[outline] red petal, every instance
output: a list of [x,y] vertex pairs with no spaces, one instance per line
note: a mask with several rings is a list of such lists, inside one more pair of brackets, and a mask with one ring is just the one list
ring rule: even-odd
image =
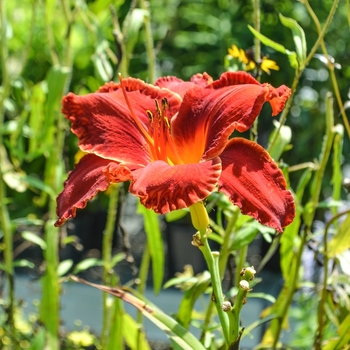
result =
[[201,159],[209,159],[220,155],[229,137],[235,129],[241,132],[248,130],[261,110],[264,103],[268,101],[272,104],[274,114],[282,109],[290,92],[289,88],[282,86],[276,89],[267,84],[261,84],[248,74],[243,72],[226,72],[219,79],[205,89],[197,87],[188,90],[185,96],[178,115],[172,121],[172,135],[182,160],[186,163],[197,162]]
[[219,180],[219,190],[227,195],[234,204],[238,205],[243,213],[253,217],[263,224],[272,227],[281,232],[283,227],[287,226],[292,222],[295,215],[295,206],[293,197],[290,191],[286,190],[286,183],[281,171],[269,155],[262,147],[257,144],[242,138],[235,138],[230,141],[220,157],[222,161],[222,174]]
[[165,76],[167,77],[162,77],[158,79],[155,83],[155,85],[162,88],[166,88],[180,95],[181,97],[182,98],[188,89],[192,88],[195,84],[190,82],[186,82],[176,77],[172,76]]
[[166,88],[178,94],[183,98],[183,97],[187,91],[194,86],[198,85],[202,87],[205,87],[212,83],[213,81],[212,77],[206,73],[201,74],[199,73],[191,77],[191,82],[186,82],[176,77],[172,76],[168,76],[159,78],[155,83],[155,85],[164,88]]
[[219,157],[202,163],[170,166],[166,163],[162,161],[151,162],[146,168],[140,169],[133,172],[134,181],[130,187],[130,192],[136,196],[140,197],[141,203],[146,207],[153,210],[158,213],[163,214],[173,210],[185,208],[206,198],[215,188],[221,172],[221,165]]
[[[79,137],[79,145],[82,150],[90,153],[94,153],[102,157],[112,159],[116,161],[131,164],[139,164],[146,165],[150,160],[147,143],[139,129],[135,125],[119,84],[110,83],[101,88],[101,92],[89,94],[85,96],[77,96],[71,93],[66,96],[63,100],[63,112],[72,123],[71,129]],[[149,122],[146,111],[149,110],[155,115],[157,114],[155,100],[156,98],[159,102],[160,107],[162,98],[167,98],[169,105],[169,118],[178,111],[182,99],[177,95],[168,90],[156,87],[146,84],[139,80],[130,78],[124,80],[124,85],[127,91],[127,95],[134,113],[144,126],[146,130]]]
[[57,199],[57,207],[56,211],[59,218],[55,224],[55,226],[60,226],[69,218],[75,217],[76,213],[76,209],[80,209],[84,208],[89,200],[96,196],[99,191],[105,191],[111,183],[123,182],[131,179],[131,172],[126,168],[113,161],[101,158],[92,154],[90,154],[83,157],[77,165],[75,169],[69,173],[68,179],[64,182],[64,189],[59,195]]

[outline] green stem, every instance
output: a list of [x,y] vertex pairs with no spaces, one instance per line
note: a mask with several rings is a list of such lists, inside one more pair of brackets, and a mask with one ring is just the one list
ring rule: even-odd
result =
[[246,261],[248,250],[248,245],[244,245],[239,251],[238,257],[236,260],[236,266],[235,285],[238,289],[239,287],[239,283],[241,279],[240,272],[244,267]]
[[306,207],[311,208],[311,212],[305,217],[305,228],[303,232],[301,243],[297,253],[295,266],[295,270],[292,273],[289,284],[287,287],[287,296],[283,298],[283,303],[278,313],[278,318],[273,320],[272,319],[270,330],[275,328],[273,336],[274,341],[273,348],[274,350],[276,348],[281,332],[283,321],[287,315],[288,310],[292,301],[297,285],[302,254],[308,237],[319,200],[320,192],[325,169],[329,158],[334,136],[333,128],[334,124],[333,115],[333,100],[330,94],[326,97],[326,133],[320,157],[320,162],[319,169],[316,171],[315,178],[312,188],[312,195],[310,200]]
[[[337,81],[334,70],[334,65],[329,58],[325,43],[321,34],[322,32],[320,23],[316,15],[307,0],[302,1],[305,5],[316,26],[319,37],[322,37],[320,42],[323,53],[327,60],[327,65],[330,73],[334,91],[340,111],[342,115],[343,121],[349,137],[350,137],[350,127],[349,122],[346,115],[344,107],[339,90]],[[329,23],[330,23],[334,15],[337,5],[335,1],[331,10],[330,15],[328,17]],[[330,25],[328,24],[327,28]]]
[[[260,67],[261,57],[261,45],[260,40],[256,37],[254,37],[254,58],[256,63],[257,75],[256,77],[258,81],[260,81],[261,71]],[[260,32],[260,0],[253,0],[254,18],[254,29],[258,32]],[[256,142],[258,137],[258,119],[260,118],[256,118],[251,129],[250,134],[250,138],[251,140]]]
[[321,350],[321,347],[323,335],[325,314],[325,309],[327,294],[327,289],[329,269],[328,266],[329,261],[328,254],[328,233],[329,229],[335,220],[339,219],[340,217],[350,213],[350,209],[345,211],[341,212],[334,216],[328,222],[325,228],[325,231],[323,239],[324,251],[324,260],[323,265],[324,267],[323,286],[321,294],[321,298],[319,303],[318,312],[318,329],[317,334],[315,338],[314,346],[315,350]]
[[[116,217],[118,205],[119,191],[119,185],[114,185],[111,189],[108,210],[106,226],[104,232],[102,244],[103,275],[103,285],[111,285],[111,278],[113,274],[113,267],[111,266],[112,254],[112,247],[113,237],[115,229]],[[106,348],[108,341],[109,320],[109,316],[108,295],[105,293],[103,293],[103,316],[101,336],[101,347]]]
[[[146,286],[149,268],[151,259],[149,247],[147,242],[146,241],[145,245],[141,263],[139,273],[138,279],[137,290],[140,294],[144,295],[144,293]],[[142,312],[138,311],[137,316],[137,321],[140,325],[142,322],[143,316]]]
[[200,231],[200,243],[198,246],[202,253],[206,261],[211,278],[211,282],[213,290],[213,297],[219,318],[223,333],[226,345],[229,346],[232,342],[232,336],[229,332],[229,317],[222,309],[224,298],[222,290],[220,273],[219,270],[219,253],[216,252],[212,253],[208,242],[207,236],[208,232]]
[[[305,61],[305,67],[306,67],[315,54],[327,31],[334,16],[337,7],[339,2],[339,0],[334,0],[332,4],[332,6],[328,16],[326,22],[315,43],[308,55]],[[302,0],[303,3],[306,4],[307,0]]]
[[154,82],[156,78],[156,62],[154,46],[151,25],[151,21],[150,8],[149,3],[145,0],[140,0],[140,7],[148,13],[144,16],[144,21],[146,40],[146,48],[148,60],[148,79],[150,83],[154,83]]
[[223,279],[228,260],[230,253],[231,255],[230,245],[232,237],[237,220],[240,213],[238,207],[235,207],[233,211],[232,210],[232,215],[225,230],[224,240],[220,250],[219,265],[219,270],[221,279]]
[[53,28],[52,22],[52,18],[49,18],[48,7],[49,6],[44,6],[45,12],[45,25],[48,42],[51,59],[54,66],[59,65],[60,61],[57,53],[55,47],[55,43],[54,36],[52,28]]
[[[222,282],[230,253],[230,248],[231,238],[233,231],[235,225],[240,212],[237,207],[232,211],[232,215],[229,220],[228,224],[224,233],[224,240],[222,244],[220,249],[219,262],[219,269],[220,279]],[[210,326],[213,310],[214,312],[214,303],[209,303],[208,307],[206,311],[205,318],[203,324],[202,331],[200,339],[202,341],[204,340],[205,334]],[[221,231],[221,226],[220,229]]]
[[237,270],[237,275],[239,276],[239,280],[237,286],[238,291],[235,299],[234,304],[229,314],[230,320],[230,334],[235,334],[235,342],[239,341],[240,331],[240,313],[243,306],[246,302],[246,298],[247,292],[251,290],[250,286],[250,282],[254,279],[256,271],[253,267],[249,267]]
[[[3,233],[4,247],[4,260],[6,269],[5,273],[8,281],[8,294],[9,300],[7,318],[8,324],[10,325],[11,337],[13,340],[13,344],[17,350],[18,347],[15,324],[14,325],[15,302],[14,270],[13,265],[13,241],[11,223],[7,205],[6,202],[6,186],[3,177],[4,173],[1,165],[3,164],[2,158],[3,155],[1,148],[0,153],[0,222],[1,226],[0,227]],[[0,99],[0,130],[3,130],[4,118],[4,103],[10,92],[10,82],[7,68],[8,54],[8,50],[6,36],[7,20],[6,15],[5,0],[0,0],[0,20],[1,24],[0,43],[0,61],[2,69],[2,86],[3,90]],[[4,145],[3,138],[3,133],[0,131],[0,146]],[[2,151],[7,152],[4,147]]]
[[279,313],[278,318],[272,320],[271,323],[270,329],[274,329],[276,326],[273,336],[274,342],[272,348],[273,350],[276,349],[279,339],[282,328],[283,321],[287,315],[287,313],[292,302],[295,291],[296,290],[299,277],[299,270],[301,263],[302,254],[305,246],[308,235],[308,231],[306,227],[303,231],[302,239],[296,257],[295,269],[291,271],[291,277],[289,283],[287,287],[287,295],[283,300],[283,304],[281,308]]

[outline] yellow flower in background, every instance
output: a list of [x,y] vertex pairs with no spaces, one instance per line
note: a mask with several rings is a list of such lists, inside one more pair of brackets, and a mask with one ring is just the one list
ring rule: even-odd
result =
[[279,70],[279,66],[277,65],[275,61],[268,59],[266,56],[262,57],[261,61],[259,64],[255,61],[254,56],[252,49],[249,49],[245,51],[243,49],[239,48],[235,45],[232,45],[232,47],[228,49],[228,55],[233,58],[237,58],[240,62],[244,64],[244,69],[247,71],[254,70],[258,65],[264,71],[268,74],[270,74],[270,69],[275,70]]

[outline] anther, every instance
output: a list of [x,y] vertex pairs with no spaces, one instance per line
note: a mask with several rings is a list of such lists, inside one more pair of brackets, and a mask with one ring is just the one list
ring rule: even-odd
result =
[[162,110],[165,111],[168,109],[169,105],[168,100],[166,98],[162,98]]

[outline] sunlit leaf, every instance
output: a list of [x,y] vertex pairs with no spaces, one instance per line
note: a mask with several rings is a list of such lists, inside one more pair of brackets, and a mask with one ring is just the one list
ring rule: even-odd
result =
[[165,218],[167,222],[173,222],[178,220],[182,218],[188,214],[188,210],[175,210],[170,212],[165,215]]
[[342,223],[339,227],[335,234],[330,241],[329,244],[328,256],[331,258],[345,251],[350,248],[350,214],[348,214],[344,221]]
[[299,67],[301,70],[305,67],[305,63],[307,54],[307,48],[306,43],[305,34],[303,30],[300,26],[294,19],[286,17],[281,14],[279,14],[280,19],[282,24],[286,27],[290,28],[292,31],[294,43],[295,43],[296,51],[298,57]]
[[16,267],[24,267],[33,268],[35,267],[34,263],[25,259],[18,259],[20,260],[16,260],[13,262],[13,266]]
[[78,263],[75,267],[73,271],[73,274],[77,274],[88,269],[92,267],[98,266],[102,266],[103,264],[103,263],[100,259],[94,258],[87,258]]
[[148,244],[152,261],[152,269],[153,273],[154,289],[155,293],[159,292],[163,282],[164,270],[164,252],[163,241],[157,214],[138,203],[138,213],[142,214],[144,218],[144,226],[147,237],[147,244]]
[[58,196],[57,195],[50,186],[40,179],[36,177],[32,176],[28,175],[30,176],[26,176],[22,179],[29,185],[46,193],[53,199],[54,199]]
[[58,264],[57,271],[57,275],[60,277],[65,275],[70,270],[73,265],[73,260],[69,259],[62,261]]
[[138,324],[129,314],[125,313],[124,312],[122,321],[123,333],[125,340],[128,345],[130,349],[151,350],[151,348],[147,340],[144,332],[142,329],[142,325]]
[[[275,126],[275,130],[271,133],[270,138],[270,142],[273,140],[275,140],[273,145],[269,150],[269,152],[272,158],[276,161],[278,161],[280,157],[285,150],[287,145],[291,142],[292,134],[291,128],[288,126],[284,125],[279,129],[280,123],[278,121],[274,120],[273,122]],[[275,136],[278,130],[279,130],[279,133],[276,139],[276,141]]]
[[287,50],[284,46],[270,39],[259,32],[249,25],[248,26],[249,30],[253,33],[253,35],[261,41],[264,45],[272,48],[277,51],[282,53],[288,56],[289,61],[292,68],[297,68],[298,66],[297,56],[296,52]]
[[26,184],[23,180],[24,173],[20,173],[16,171],[13,165],[8,158],[6,150],[4,146],[0,144],[0,159],[1,163],[0,165],[2,170],[2,174],[4,182],[11,188],[18,192],[24,192],[27,188]]
[[336,339],[332,339],[325,343],[322,347],[323,350],[339,350],[344,349],[344,346],[349,345],[350,341],[350,314],[348,314],[346,318],[342,321],[338,329],[337,330],[338,336]]
[[204,271],[197,279],[196,283],[184,293],[184,295],[179,307],[176,320],[185,328],[188,329],[191,320],[192,312],[194,305],[196,301],[205,291],[208,287],[210,279],[210,275],[208,271]]
[[142,295],[136,291],[129,288],[113,288],[101,285],[95,284],[74,276],[71,276],[72,279],[78,282],[86,284],[113,295],[132,305],[146,317],[163,331],[169,338],[174,340],[184,350],[206,350],[203,346],[194,336],[171,317],[167,315],[148,300]]
[[[128,55],[132,54],[135,45],[138,39],[139,33],[142,26],[144,22],[144,17],[149,15],[148,11],[138,8],[134,8],[131,12],[128,17],[123,23],[127,25],[127,29],[128,39],[126,45],[126,49],[127,55]],[[124,26],[123,28],[123,32],[125,30]]]
[[123,261],[124,258],[125,260],[125,253],[121,252],[116,254],[112,257],[111,262],[111,267],[113,267],[119,263],[119,262]]
[[24,239],[39,246],[40,246],[41,249],[45,250],[47,247],[46,243],[41,237],[34,233],[29,231],[23,231],[21,234],[23,238]]

